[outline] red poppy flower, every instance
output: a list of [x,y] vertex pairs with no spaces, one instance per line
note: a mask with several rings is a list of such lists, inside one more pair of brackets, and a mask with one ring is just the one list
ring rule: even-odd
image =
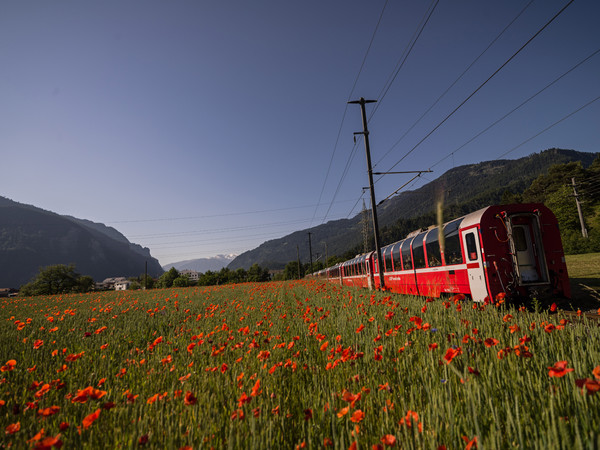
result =
[[97,409],[96,411],[90,414],[83,419],[82,424],[84,428],[85,429],[89,428],[93,423],[95,421],[99,418],[100,413],[101,409]]
[[390,446],[391,447],[395,446],[396,442],[396,438],[394,435],[386,434],[381,438],[381,442],[386,446]]
[[473,437],[473,439],[469,440],[470,439],[466,436],[462,436],[462,438],[467,444],[465,448],[465,450],[476,449],[477,447],[477,436]]
[[14,370],[15,367],[17,363],[16,360],[12,359],[14,360],[8,360],[5,365],[3,365],[0,369],[1,372],[11,371]]
[[487,338],[484,342],[485,346],[489,348],[490,347],[497,345],[499,342],[497,339],[493,338]]
[[258,379],[253,387],[251,391],[251,397],[255,397],[261,393],[262,391],[260,388],[260,383],[261,385],[260,379]]
[[16,422],[7,426],[5,429],[5,433],[8,434],[13,434],[19,431],[21,426],[20,427],[20,422]]
[[53,406],[43,409],[38,410],[37,414],[46,417],[51,416],[59,412],[60,408],[59,406],[53,405]]
[[189,392],[186,392],[184,399],[184,404],[188,406],[191,406],[196,404],[197,403],[197,399],[194,395],[193,393],[188,391]]
[[588,395],[594,395],[599,389],[600,391],[600,383],[596,380],[590,378],[586,378],[584,379],[579,379],[575,381],[576,385],[581,388],[583,389],[585,387],[586,391]]
[[549,376],[552,377],[562,377],[566,375],[566,373],[570,372],[574,370],[573,368],[566,368],[566,367],[568,363],[565,359],[565,361],[559,361],[555,363],[553,367],[548,367],[549,371]]
[[460,354],[462,354],[462,350],[461,347],[459,347],[455,349],[451,348],[447,349],[447,351],[444,357],[444,360],[445,358],[447,364],[450,364],[455,357]]
[[344,407],[339,410],[337,414],[338,418],[340,418],[347,414],[349,411],[350,407]]
[[49,449],[52,447],[61,448],[63,444],[63,443],[60,439],[60,434],[54,437],[50,436],[49,436],[41,440],[41,441],[36,444],[35,449]]
[[364,419],[365,413],[360,410],[356,410],[352,415],[350,420],[355,423],[358,423]]

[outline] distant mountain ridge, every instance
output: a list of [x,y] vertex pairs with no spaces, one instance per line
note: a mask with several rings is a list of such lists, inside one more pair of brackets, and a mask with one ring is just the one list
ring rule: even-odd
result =
[[[522,192],[540,175],[546,173],[550,166],[579,160],[587,168],[599,154],[560,149],[549,149],[515,160],[498,160],[460,166],[449,170],[433,181],[415,190],[403,192],[378,206],[378,218],[382,236],[382,245],[386,245],[405,236],[398,236],[399,230],[393,231],[399,221],[414,223],[414,229],[434,223],[433,213],[437,199],[444,199],[444,204],[452,210],[452,216],[456,217],[492,204],[499,203],[505,191]],[[255,263],[270,269],[282,269],[288,262],[296,260],[298,247],[302,262],[308,262],[309,256],[307,233],[311,231],[313,261],[320,257],[343,254],[359,246],[362,240],[361,214],[352,218],[332,221],[309,229],[298,231],[281,238],[265,242],[255,249],[242,253],[228,266],[229,269],[248,268]],[[431,223],[420,223],[419,218],[430,216]]]
[[83,275],[88,275],[98,281],[115,276],[138,276],[143,273],[147,261],[149,275],[157,276],[164,273],[158,261],[152,257],[149,250],[131,242],[114,228],[87,220],[64,216],[29,205],[22,204],[0,196],[0,287],[18,287],[31,280],[41,267],[58,264],[75,264],[76,271]]
[[165,265],[163,268],[166,272],[174,266],[177,271],[186,270],[191,270],[202,273],[206,273],[208,271],[220,271],[221,269],[226,267],[235,259],[236,255],[219,255],[209,258],[201,258],[176,262]]

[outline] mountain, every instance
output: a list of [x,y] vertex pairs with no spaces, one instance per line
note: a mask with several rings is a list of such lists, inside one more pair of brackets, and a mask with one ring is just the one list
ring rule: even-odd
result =
[[167,271],[174,266],[177,271],[186,270],[191,270],[202,273],[209,271],[218,271],[225,267],[235,259],[236,255],[219,255],[209,258],[202,258],[177,262],[163,266],[163,270]]
[[[499,203],[504,192],[522,193],[540,174],[545,174],[550,166],[579,160],[587,168],[599,154],[560,149],[550,149],[515,160],[498,160],[460,166],[449,170],[433,181],[416,190],[403,192],[377,206],[382,246],[403,238],[409,231],[435,223],[435,204],[438,199],[443,199],[447,219],[457,217],[491,204]],[[282,238],[265,242],[255,249],[242,253],[227,267],[233,270],[241,267],[247,269],[255,263],[270,269],[282,269],[288,262],[297,260],[297,246],[303,263],[309,261],[309,253],[307,232],[311,233],[313,261],[321,257],[336,255],[340,256],[352,250],[359,251],[362,240],[361,214],[353,218],[331,221],[313,228],[295,232]],[[369,210],[369,226],[371,216]]]
[[25,205],[0,196],[0,286],[9,287],[18,287],[34,278],[40,267],[58,264],[75,264],[76,271],[83,275],[89,275],[97,281],[116,276],[138,276],[143,273],[148,262],[148,275],[157,276],[164,273],[158,261],[152,257],[149,250],[131,242],[117,230],[106,225],[68,216],[64,216],[29,205]]

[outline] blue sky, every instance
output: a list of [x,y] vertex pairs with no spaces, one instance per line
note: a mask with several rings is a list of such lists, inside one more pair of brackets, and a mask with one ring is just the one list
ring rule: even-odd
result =
[[[378,171],[395,170],[435,170],[410,186],[411,190],[456,166],[499,158],[517,158],[555,146],[589,152],[600,152],[600,100],[592,103],[535,138],[530,138],[600,96],[600,54],[595,55],[468,145],[460,146],[600,48],[599,3],[593,0],[576,0],[427,139],[423,139],[569,2],[553,0],[484,2],[480,1],[368,0],[242,1],[9,1],[0,3],[0,148],[3,156],[0,194],[19,202],[113,226],[133,241],[149,248],[163,265],[174,261],[247,251],[270,239],[360,212],[362,188],[368,184],[362,139],[354,146],[353,133],[361,130],[360,108],[345,102],[363,97],[379,101],[367,107],[373,163]],[[389,175],[376,182],[375,193],[380,201],[408,180],[410,175]],[[413,128],[414,123],[516,17],[511,26]],[[405,55],[423,20],[434,9],[409,54]]]

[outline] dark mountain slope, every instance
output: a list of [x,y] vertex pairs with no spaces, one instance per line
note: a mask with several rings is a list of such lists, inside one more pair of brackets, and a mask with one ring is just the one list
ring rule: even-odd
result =
[[113,276],[137,276],[143,272],[147,260],[149,274],[159,275],[163,272],[157,260],[151,257],[149,251],[129,242],[126,238],[115,230],[102,225],[63,216],[28,205],[23,205],[0,196],[0,286],[17,287],[31,280],[42,266],[58,264],[75,264],[77,271],[84,275],[89,275],[98,280]]

